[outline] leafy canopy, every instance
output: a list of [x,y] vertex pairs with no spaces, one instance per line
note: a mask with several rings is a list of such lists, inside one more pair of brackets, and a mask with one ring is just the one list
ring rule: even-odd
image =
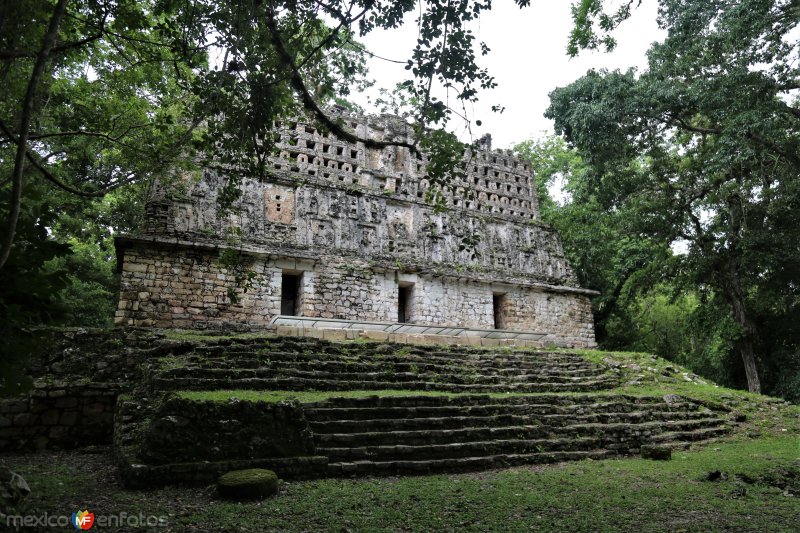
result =
[[786,313],[797,314],[800,255],[800,179],[800,103],[797,92],[800,87],[800,45],[795,37],[800,20],[800,4],[795,0],[774,1],[666,0],[662,2],[658,22],[669,32],[665,41],[650,48],[648,69],[644,73],[592,71],[569,86],[553,91],[547,115],[555,120],[556,129],[577,149],[591,169],[586,182],[608,209],[629,210],[632,231],[670,243],[682,240],[689,252],[679,258],[673,275],[697,286],[709,286],[727,305],[737,326],[729,338],[741,353],[751,391],[760,389],[755,361],[770,357],[771,343],[759,335],[758,315],[768,297]]

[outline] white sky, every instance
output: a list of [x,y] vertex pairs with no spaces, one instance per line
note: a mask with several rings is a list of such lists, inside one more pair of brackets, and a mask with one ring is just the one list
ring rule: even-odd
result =
[[[472,120],[482,120],[482,127],[473,126],[472,133],[476,138],[486,133],[492,133],[494,148],[509,148],[518,142],[552,131],[552,122],[542,116],[549,104],[548,93],[557,87],[566,85],[580,77],[590,68],[623,69],[636,66],[641,70],[646,67],[646,52],[652,42],[663,39],[665,35],[656,25],[657,0],[646,0],[614,34],[619,45],[613,53],[585,52],[571,60],[566,54],[566,45],[572,25],[569,0],[532,0],[531,7],[520,9],[510,0],[496,0],[491,11],[483,15],[479,22],[472,28],[477,40],[486,42],[491,50],[487,56],[478,58],[481,66],[487,67],[498,83],[498,88],[479,94],[480,102],[470,111]],[[417,37],[416,14],[411,14],[404,26],[396,30],[370,33],[362,42],[374,54],[397,60],[408,60]],[[402,65],[371,58],[368,64],[371,78],[377,79],[377,85],[390,89],[409,75]],[[489,110],[495,103],[506,107],[504,114],[493,113]],[[460,134],[465,130],[460,122],[451,129]],[[469,141],[469,135],[463,134],[462,141]],[[355,101],[369,109],[365,101]]]

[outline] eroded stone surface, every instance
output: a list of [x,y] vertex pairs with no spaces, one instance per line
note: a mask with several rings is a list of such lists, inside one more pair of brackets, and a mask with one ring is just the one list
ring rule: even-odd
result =
[[[242,180],[242,195],[230,213],[220,216],[217,199],[226,179],[208,171],[198,181],[187,177],[176,185],[156,187],[147,206],[148,222],[140,236],[117,239],[122,266],[122,291],[116,319],[119,324],[167,327],[212,327],[223,322],[265,326],[277,314],[298,314],[304,316],[534,331],[548,334],[545,340],[568,346],[594,346],[594,335],[590,299],[592,292],[580,288],[564,254],[557,233],[540,222],[533,173],[508,151],[492,151],[486,143],[464,152],[465,177],[443,192],[447,209],[438,213],[425,200],[431,186],[426,175],[427,158],[400,146],[377,150],[346,143],[303,122],[281,123],[279,148],[265,181]],[[342,115],[344,122],[363,138],[408,140],[409,127],[395,117],[370,118]],[[219,250],[233,245],[245,255],[238,273],[253,272],[252,286],[232,300],[228,291],[236,286],[237,273],[220,266]],[[291,312],[287,312],[285,276],[298,276]],[[231,244],[231,235],[242,235],[235,245]]]

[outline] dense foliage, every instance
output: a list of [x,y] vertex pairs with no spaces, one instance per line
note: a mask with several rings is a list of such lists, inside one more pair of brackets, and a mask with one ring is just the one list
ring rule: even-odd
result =
[[[151,180],[198,175],[200,169],[225,167],[228,177],[220,208],[235,210],[241,176],[263,178],[275,139],[272,129],[274,121],[304,113],[340,138],[379,147],[386,143],[357,138],[355,132],[327,115],[325,104],[341,100],[365,83],[365,47],[356,40],[376,29],[397,27],[408,13],[418,12],[419,40],[407,61],[408,79],[403,85],[418,138],[410,145],[414,150],[428,128],[442,127],[453,111],[432,95],[437,86],[447,91],[458,105],[475,101],[478,89],[495,85],[489,73],[477,65],[477,55],[488,51],[467,26],[492,4],[482,0],[384,1],[367,0],[222,2],[215,0],[1,0],[0,14],[0,193],[0,335],[10,340],[31,326],[43,323],[98,325],[108,322],[113,305],[114,279],[110,241],[114,233],[132,229]],[[464,147],[439,131],[428,146],[445,162]],[[25,350],[8,341],[3,347],[3,370],[10,372],[12,357],[18,359]],[[0,381],[0,389],[20,384],[16,378]],[[433,178],[444,185],[449,170]]]
[[[700,302],[690,315],[706,340],[693,350],[699,366],[726,370],[727,377],[736,382],[744,371],[749,389],[758,392],[764,380],[766,390],[796,395],[800,365],[800,329],[791,326],[800,316],[798,285],[800,274],[800,98],[797,30],[800,21],[798,1],[665,1],[661,3],[659,22],[669,35],[649,50],[649,67],[644,73],[592,71],[568,86],[553,91],[547,115],[555,120],[556,129],[576,149],[582,164],[574,175],[573,203],[564,214],[564,238],[575,250],[584,247],[570,232],[596,239],[586,221],[594,217],[602,231],[609,227],[613,243],[591,242],[592,250],[610,248],[611,259],[602,255],[598,264],[574,251],[577,263],[603,277],[626,282],[616,269],[628,267],[653,283],[653,271],[670,284],[669,292],[690,294]],[[609,298],[619,294],[600,283],[594,283]],[[670,254],[665,247],[675,243],[687,253]],[[740,363],[732,364],[731,350],[738,352]],[[600,312],[601,328],[610,327]]]

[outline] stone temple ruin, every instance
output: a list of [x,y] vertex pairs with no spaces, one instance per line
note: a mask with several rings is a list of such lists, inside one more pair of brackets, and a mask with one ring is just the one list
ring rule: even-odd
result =
[[[210,483],[227,471],[255,467],[272,469],[283,479],[466,471],[534,463],[652,454],[729,434],[730,408],[673,394],[632,394],[617,387],[646,379],[643,368],[592,352],[553,349],[551,345],[594,346],[589,291],[578,287],[554,231],[540,223],[531,170],[507,152],[490,151],[488,143],[465,154],[467,178],[446,195],[448,210],[436,213],[426,201],[425,161],[398,147],[377,151],[342,143],[302,122],[281,125],[281,154],[272,160],[273,173],[266,182],[243,181],[244,193],[234,213],[219,219],[216,204],[222,181],[212,172],[179,188],[156,187],[147,206],[148,223],[140,234],[117,239],[123,281],[117,321],[125,327],[96,331],[50,331],[30,370],[37,382],[29,395],[0,401],[0,451],[110,444],[124,484],[141,487],[183,482]],[[361,137],[403,139],[408,133],[400,120],[344,117]],[[686,379],[675,370],[648,370],[650,383],[661,385]],[[242,271],[221,267],[220,249],[242,251]],[[473,250],[460,247],[463,238],[476,234],[482,236]],[[246,292],[236,282],[246,271],[255,273]],[[230,228],[241,228],[241,240],[232,243]],[[229,327],[262,331],[231,335]]]
[[[491,137],[485,137],[464,155],[465,178],[443,192],[447,209],[438,212],[425,200],[430,184],[426,176],[427,157],[398,146],[377,150],[344,142],[304,121],[278,124],[280,154],[270,160],[269,178],[262,182],[243,179],[242,196],[228,215],[218,216],[217,201],[224,179],[209,171],[197,182],[188,179],[175,187],[156,187],[147,206],[147,224],[141,233],[116,239],[123,285],[116,322],[122,325],[185,328],[213,328],[220,325],[269,326],[279,317],[303,317],[283,324],[301,325],[311,318],[326,319],[325,328],[344,327],[358,321],[361,329],[395,331],[388,324],[424,326],[403,331],[468,336],[503,335],[563,346],[594,347],[590,291],[580,287],[565,257],[557,233],[541,222],[532,170],[506,150],[491,150]],[[409,141],[410,127],[399,117],[370,118],[343,114],[339,118],[363,139]],[[235,274],[219,265],[219,250],[227,246],[243,253],[243,269],[256,273],[248,290],[235,289]],[[479,236],[474,247],[462,245],[474,235]]]

